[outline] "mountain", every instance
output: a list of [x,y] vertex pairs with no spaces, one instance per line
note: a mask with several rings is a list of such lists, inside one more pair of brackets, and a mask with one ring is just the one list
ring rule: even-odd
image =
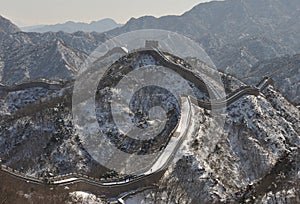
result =
[[10,21],[9,20],[5,18],[0,15],[0,32],[7,33],[13,33],[20,32],[20,29]]
[[[180,16],[166,16],[158,18],[146,16],[137,19],[133,18],[128,21],[124,26],[119,27],[107,32],[108,36],[113,36],[134,30],[143,29],[163,29],[182,33],[198,42],[203,47],[219,70],[239,78],[248,78],[247,74],[253,71],[253,67],[257,68],[256,73],[259,73],[261,66],[255,66],[261,61],[270,60],[286,56],[292,56],[300,52],[300,25],[298,20],[300,17],[300,6],[297,0],[268,0],[264,1],[258,0],[227,0],[225,1],[202,3]],[[78,32],[73,34],[58,32],[59,33],[31,34],[17,34],[13,38],[28,38],[35,41],[46,41],[58,39],[71,48],[75,48],[88,54],[107,38],[105,34],[87,33]],[[299,104],[299,99],[293,95],[285,94],[286,97],[293,102]],[[293,75],[288,75],[289,71],[286,71],[286,78],[293,78]],[[285,89],[281,86],[278,86],[279,90],[284,93]],[[77,23],[66,23],[74,26]],[[247,84],[253,81],[246,80]]]
[[[75,77],[82,63],[93,50],[97,48],[99,44],[107,39],[106,34],[92,33],[85,33],[81,31],[71,34],[63,32],[59,32],[55,33],[51,32],[45,33],[28,33],[20,32],[14,33],[0,32],[0,83],[9,84],[16,83],[43,78],[59,80],[69,80]],[[6,25],[7,20],[3,20],[4,24],[2,26]],[[16,27],[12,25],[9,27]]]
[[[265,0],[267,1],[255,0],[251,1],[247,0],[227,0],[225,1],[202,3],[180,16],[165,16],[158,18],[150,16],[145,16],[137,19],[133,18],[131,19],[122,27],[114,29],[111,33],[122,33],[139,29],[147,29],[151,28],[156,29],[163,29],[180,32],[187,35],[196,40],[205,39],[206,36],[218,38],[221,45],[232,43],[245,36],[260,36],[276,40],[282,37],[282,41],[290,45],[287,38],[291,38],[291,36],[287,35],[299,30],[299,23],[292,21],[299,18],[300,10],[300,6],[298,0]],[[286,29],[288,24],[292,26],[292,30]]]
[[[158,18],[150,16],[145,16],[137,19],[133,18],[128,21],[125,25],[108,32],[110,34],[115,35],[140,29],[159,29],[168,30],[184,34],[199,43],[206,51],[218,69],[231,75],[241,78],[247,77],[247,73],[254,67],[259,74],[261,66],[255,66],[260,61],[269,60],[287,55],[291,56],[300,53],[300,26],[299,22],[300,16],[300,5],[298,0],[225,0],[225,1],[202,3],[180,16],[165,16]],[[300,103],[299,99],[295,99],[294,97],[287,94],[288,98],[296,103]],[[286,77],[294,77],[290,71],[291,76],[287,73]],[[284,90],[279,87],[283,93]]]
[[2,81],[6,83],[12,83],[42,78],[52,79],[60,80],[58,79],[70,80],[76,75],[81,63],[86,59],[87,55],[64,44],[60,40],[56,40],[51,42],[39,45],[25,47],[18,49],[17,54],[16,52],[12,53],[6,52],[4,59],[5,63],[2,69]]
[[[257,95],[246,95],[238,98],[226,107],[224,113],[224,127],[219,125],[220,115],[216,119],[213,111],[199,106],[195,103],[190,104],[189,125],[179,129],[187,129],[185,141],[178,150],[174,160],[159,183],[157,188],[143,192],[133,191],[138,196],[129,199],[142,199],[131,203],[255,203],[268,203],[275,204],[277,198],[287,199],[294,203],[299,199],[299,151],[300,138],[299,119],[300,111],[290,103],[277,91],[270,84]],[[84,148],[84,143],[78,135],[76,131],[79,127],[74,124],[71,101],[73,86],[71,82],[57,89],[36,86],[32,87],[20,86],[20,89],[8,91],[6,97],[0,98],[0,116],[4,119],[0,123],[0,157],[5,165],[15,169],[14,173],[20,172],[39,178],[46,178],[76,172],[103,180],[120,179],[122,175],[107,174],[107,169],[96,162]],[[101,97],[96,100],[99,105],[96,111],[101,131],[111,141],[122,143],[122,151],[126,151],[136,146],[127,138],[120,137],[109,112],[112,95],[114,84],[123,78],[122,73],[126,73],[144,66],[163,63],[152,51],[126,55],[111,66],[98,87]],[[27,179],[19,186],[12,185],[0,171],[4,184],[0,186],[0,195],[9,195],[7,201],[13,203],[42,203],[46,200],[52,203],[66,201],[69,196],[75,201],[82,203],[80,195],[86,197],[87,201],[101,199],[106,204],[105,195],[99,198],[91,192],[93,188],[80,183],[69,183],[67,187],[61,188],[61,192],[55,191],[51,195],[47,190],[45,183],[32,188],[26,188]],[[168,57],[173,63],[186,64],[185,70],[191,69],[194,74],[206,74],[213,69],[199,61],[194,62],[195,66],[191,68],[179,58],[172,58],[170,54]],[[136,107],[149,102],[149,95],[142,92],[129,104],[133,111],[141,111]],[[225,81],[231,82],[224,84],[226,89],[233,91],[244,84],[238,79],[219,73]],[[156,101],[161,96],[159,104],[170,108],[175,101],[162,89],[156,96]],[[165,78],[164,89],[171,90],[174,85],[172,77],[162,71]],[[168,119],[172,127],[178,121],[172,120],[172,116],[187,115],[183,112],[174,112]],[[89,190],[89,192],[71,192],[75,185]],[[135,87],[141,79],[132,76],[130,88]],[[172,130],[167,130],[162,137],[163,141],[172,136]],[[94,78],[93,74],[87,74],[87,82]],[[63,45],[53,44],[54,50]],[[32,196],[25,199],[23,195],[28,193]],[[160,148],[163,143],[158,143],[156,148]],[[16,188],[25,193],[17,193]],[[212,79],[210,83],[218,83]],[[197,90],[204,94],[205,90]],[[145,145],[143,150],[150,147]],[[141,182],[138,177],[136,183]],[[239,85],[233,88],[232,84]],[[116,95],[124,90],[119,90]],[[83,125],[88,128],[88,123]],[[84,100],[81,105],[85,104]]]
[[22,27],[21,29],[25,32],[37,32],[41,33],[48,32],[57,32],[61,31],[69,33],[73,33],[78,31],[91,32],[99,32],[99,33],[103,32],[108,31],[121,26],[122,25],[117,23],[112,19],[107,18],[107,19],[100,20],[98,21],[94,21],[90,23],[86,23],[69,21],[65,23],[52,25],[42,25],[36,26]]
[[267,75],[272,76],[275,82],[276,87],[282,92],[285,97],[297,104],[300,104],[300,67],[299,69],[300,63],[300,54],[295,54],[297,55],[279,57],[268,60],[264,60],[260,61],[251,68],[247,74],[247,78],[242,78],[242,80],[249,84],[257,83],[262,75]]

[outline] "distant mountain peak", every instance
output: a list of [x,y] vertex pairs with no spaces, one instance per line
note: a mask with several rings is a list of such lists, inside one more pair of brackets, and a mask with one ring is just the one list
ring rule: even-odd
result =
[[20,32],[20,29],[14,24],[9,20],[0,15],[0,32],[9,33],[13,33]]
[[42,33],[47,32],[57,32],[61,31],[69,33],[73,33],[78,31],[91,32],[98,32],[100,33],[108,31],[118,27],[122,25],[117,23],[112,19],[108,18],[106,18],[98,21],[93,21],[89,23],[80,22],[68,21],[67,22],[53,25],[45,25],[37,26],[23,27],[22,30],[26,32],[38,32]]

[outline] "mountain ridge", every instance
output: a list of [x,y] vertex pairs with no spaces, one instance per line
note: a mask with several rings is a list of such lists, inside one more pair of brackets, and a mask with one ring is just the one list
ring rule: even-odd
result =
[[57,32],[61,31],[69,33],[73,33],[78,31],[91,32],[99,32],[99,33],[107,31],[115,28],[121,26],[121,24],[116,23],[113,19],[107,18],[97,21],[93,21],[89,23],[80,22],[68,21],[64,23],[62,23],[51,25],[44,25],[32,26],[22,27],[21,29],[26,32],[37,32],[41,33],[48,32]]
[[[167,30],[179,33],[189,37],[200,44],[215,64],[218,70],[234,76],[238,78],[245,78],[253,67],[257,68],[257,73],[259,73],[260,66],[255,66],[261,61],[270,60],[286,56],[292,56],[300,52],[300,20],[300,5],[298,0],[268,0],[264,1],[258,0],[226,0],[224,1],[213,1],[199,4],[190,10],[179,16],[165,16],[158,18],[151,16],[145,16],[138,18],[132,18],[123,26],[109,31],[107,34],[116,35],[141,29],[160,29]],[[293,74],[298,68],[294,66],[291,70],[286,71],[286,78],[293,78]],[[300,103],[299,99],[286,95],[293,102]],[[297,84],[300,80],[294,78],[293,82]],[[279,90],[283,92],[286,90],[279,86]]]
[[7,34],[12,33],[20,32],[21,30],[14,24],[9,20],[6,18],[0,15],[0,32],[7,33]]

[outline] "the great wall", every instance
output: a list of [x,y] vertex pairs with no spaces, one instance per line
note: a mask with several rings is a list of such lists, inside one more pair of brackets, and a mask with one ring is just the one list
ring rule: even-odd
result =
[[[181,136],[172,153],[162,167],[149,174],[141,174],[137,176],[118,181],[110,182],[105,182],[98,178],[94,178],[84,175],[75,173],[47,178],[40,178],[32,177],[1,164],[0,175],[0,179],[7,179],[12,182],[18,183],[20,188],[31,188],[38,190],[41,186],[53,192],[59,192],[66,191],[70,192],[75,191],[86,191],[91,192],[108,197],[117,197],[124,192],[134,189],[142,188],[146,186],[155,186],[164,174],[168,165],[172,162],[176,152],[185,138],[190,123],[187,123]],[[32,82],[10,86],[0,85],[0,91],[11,92],[34,87],[41,87],[55,90],[66,89],[67,96],[66,95],[46,100],[40,100],[32,104],[28,105],[28,107],[18,111],[13,115],[3,119],[2,122],[11,121],[23,117],[23,116],[33,114],[38,111],[56,104],[70,96],[71,98],[73,82],[68,84],[68,86],[62,84],[58,82],[54,82],[44,80],[40,81]],[[211,110],[213,108],[223,108],[246,95],[251,95],[258,96],[260,92],[264,90],[269,85],[273,85],[274,83],[272,79],[265,77],[256,87],[252,86],[248,86],[242,87],[230,94],[226,97],[210,101],[204,101],[188,96],[183,96],[181,97],[187,99],[189,108],[188,113],[180,113],[183,114],[187,114],[190,122],[191,114],[191,104],[199,106],[203,108]],[[141,50],[138,52],[152,55],[157,59],[162,66],[168,67],[176,72],[186,79],[194,83],[198,89],[208,94],[209,87],[192,71],[184,67],[167,59],[162,52],[152,49],[149,50]],[[179,134],[175,128],[170,137],[174,134]]]

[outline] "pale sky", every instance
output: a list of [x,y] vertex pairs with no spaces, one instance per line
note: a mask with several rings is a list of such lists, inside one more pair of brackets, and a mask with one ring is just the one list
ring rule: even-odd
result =
[[77,22],[88,22],[105,18],[111,18],[120,23],[124,23],[132,17],[138,17],[146,15],[150,15],[158,17],[165,15],[179,15],[190,9],[199,3],[208,1],[210,0],[0,0],[0,15],[10,19],[12,21],[19,26],[24,26],[44,24],[51,24],[62,23],[71,20]]

